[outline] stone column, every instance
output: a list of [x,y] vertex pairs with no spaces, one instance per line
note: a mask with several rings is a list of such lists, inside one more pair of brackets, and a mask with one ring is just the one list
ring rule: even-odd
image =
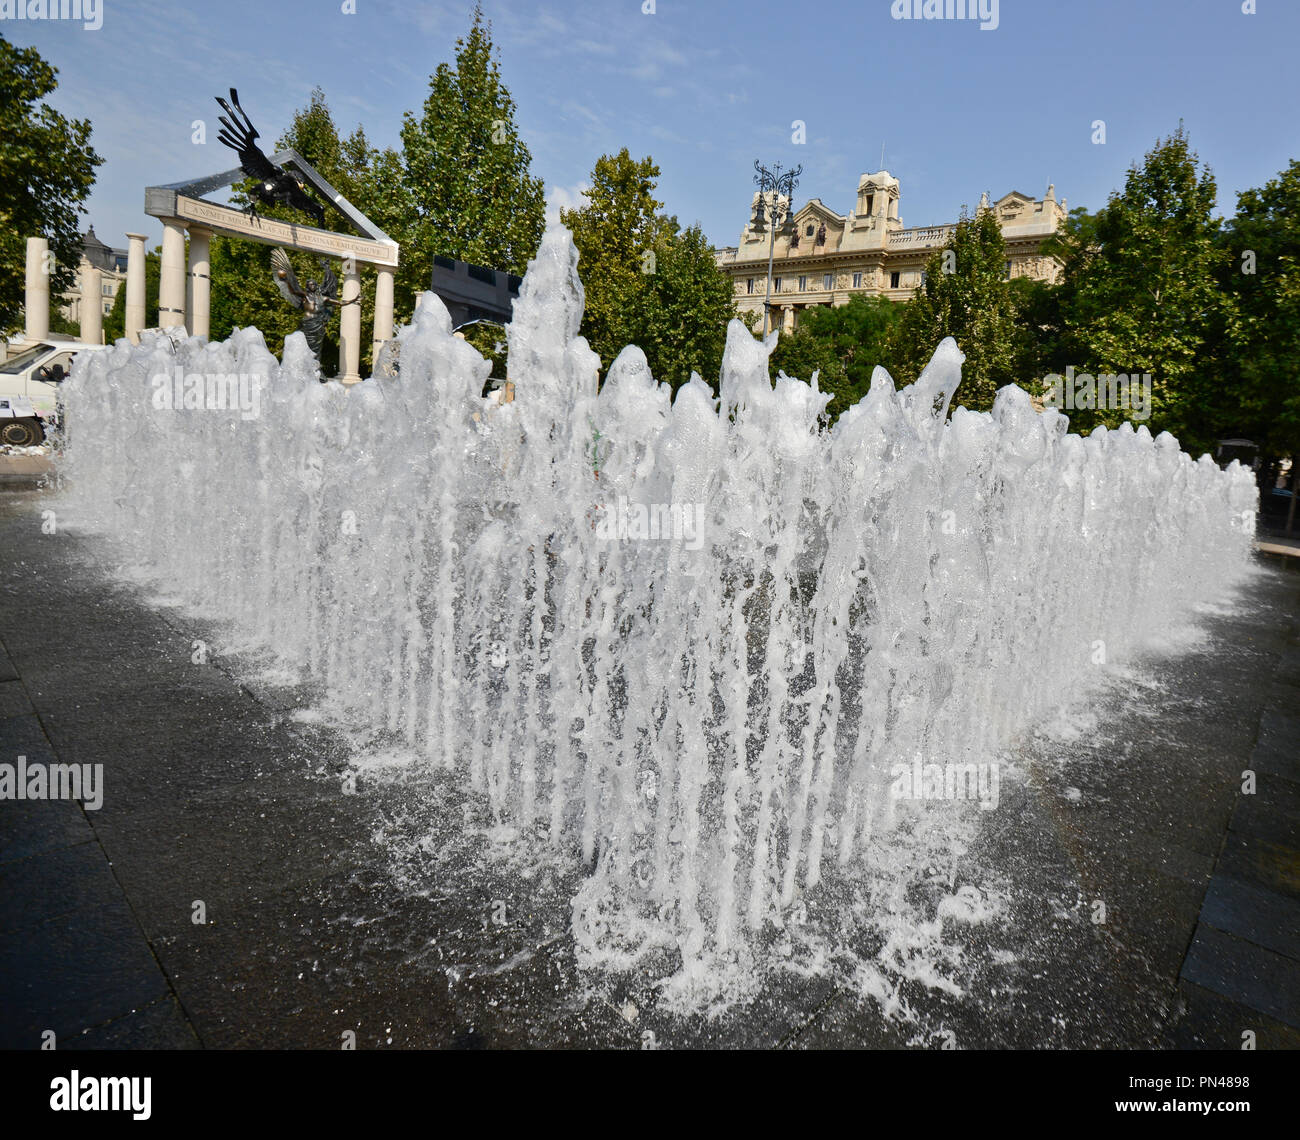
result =
[[164,227],[161,260],[158,324],[162,328],[184,325],[185,317],[184,307],[186,287],[185,280],[185,225],[177,219],[167,219],[163,223]]
[[145,285],[146,270],[145,235],[136,233],[126,233],[129,241],[127,270],[124,329],[126,337],[134,343],[138,343],[141,330],[145,327],[146,290]]
[[377,359],[381,344],[393,336],[394,314],[394,273],[392,269],[378,268],[376,281],[372,357],[372,363]]
[[46,339],[49,334],[49,271],[52,267],[48,254],[48,240],[43,237],[28,237],[26,251],[25,338],[29,343]]
[[361,381],[359,370],[361,337],[360,284],[359,270],[355,258],[345,256],[341,300],[343,304],[340,317],[340,355],[341,381],[347,386]]
[[82,343],[99,345],[103,342],[102,321],[101,273],[98,268],[87,263],[82,274],[81,294],[80,337]]
[[189,230],[190,241],[189,256],[189,274],[187,292],[187,307],[188,329],[191,335],[207,338],[210,334],[210,243],[211,231],[199,226],[191,226]]

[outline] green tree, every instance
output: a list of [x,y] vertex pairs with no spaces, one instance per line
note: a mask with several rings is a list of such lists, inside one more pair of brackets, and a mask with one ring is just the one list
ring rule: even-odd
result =
[[416,294],[428,289],[435,254],[521,275],[536,251],[544,228],[545,210],[544,183],[530,174],[531,156],[515,125],[515,103],[502,81],[489,27],[477,6],[468,36],[457,41],[455,66],[440,63],[430,80],[430,90],[419,117],[407,111],[402,127],[405,221],[389,234],[402,243],[402,264],[397,280],[399,313],[410,314]]
[[72,286],[81,253],[79,215],[95,181],[95,169],[103,160],[90,146],[91,126],[88,120],[70,120],[42,102],[57,86],[57,71],[32,48],[17,48],[0,35],[0,334],[7,334],[19,326],[25,291],[26,237],[46,236],[53,258],[49,292],[55,297]]
[[871,373],[877,365],[889,368],[889,348],[894,329],[902,317],[903,307],[887,298],[855,295],[843,306],[822,306],[809,309],[801,313],[798,329],[790,336],[781,336],[772,358],[772,367],[808,381],[814,369],[819,371],[819,389],[834,394],[827,411],[835,419],[869,391]]
[[1016,373],[1021,351],[1016,299],[1008,283],[1006,245],[993,210],[981,209],[971,218],[964,209],[951,238],[943,249],[935,251],[926,264],[923,283],[905,305],[902,317],[894,327],[889,346],[890,358],[898,368],[892,374],[898,384],[915,382],[942,338],[953,336],[966,358],[955,402],[977,411],[990,409],[998,387],[1024,379]]
[[637,326],[636,299],[645,286],[650,257],[659,258],[663,243],[671,238],[676,224],[660,213],[664,204],[653,196],[661,169],[648,157],[635,162],[625,147],[615,156],[603,155],[595,162],[584,206],[561,211],[561,221],[570,230],[579,253],[578,271],[585,290],[585,311],[582,332],[601,359],[605,371],[625,345],[632,343]]
[[[810,309],[803,314],[798,328],[790,334],[781,333],[771,359],[771,370],[810,382],[814,372],[818,373],[819,388],[823,391],[833,391],[837,394],[830,407],[832,415],[853,402],[844,403],[843,394],[848,387],[844,362],[838,355],[831,337],[817,333],[814,315],[821,309]],[[759,319],[750,326],[755,335],[761,334],[761,313]]]
[[1090,213],[1083,207],[1076,207],[1069,214],[1060,228],[1043,242],[1041,252],[1056,259],[1062,266],[1055,285],[1045,285],[1034,298],[1021,298],[1028,305],[1033,305],[1041,325],[1038,341],[1046,366],[1039,375],[1055,371],[1062,372],[1069,364],[1077,365],[1087,357],[1087,350],[1078,330],[1067,322],[1066,314],[1079,283],[1084,280],[1101,247],[1097,235],[1098,215]]
[[[1151,431],[1172,430],[1185,445],[1197,442],[1205,422],[1196,409],[1208,378],[1196,376],[1223,313],[1218,281],[1225,257],[1214,212],[1215,180],[1208,167],[1200,166],[1181,124],[1173,136],[1159,141],[1140,164],[1130,167],[1123,192],[1115,192],[1095,218],[1080,217],[1065,236],[1068,248],[1060,298],[1061,323],[1057,372],[1072,363],[1078,372],[1152,375]],[[1071,416],[1072,428],[1085,430],[1095,423],[1118,424],[1124,413],[1075,411]]]
[[696,371],[707,381],[715,382],[720,370],[728,323],[736,314],[732,281],[718,269],[711,248],[698,224],[681,231],[676,218],[662,213],[663,203],[654,196],[660,169],[649,156],[634,161],[625,147],[616,155],[601,155],[593,169],[585,205],[561,212],[561,222],[571,230],[579,255],[578,271],[585,290],[583,333],[607,370],[622,349],[632,343],[644,350],[653,375],[676,390]]
[[669,220],[653,246],[654,259],[641,257],[642,281],[628,301],[629,341],[642,347],[654,377],[676,389],[688,381],[693,371],[712,383],[719,375],[725,346],[727,323],[736,316],[732,279],[718,270],[711,245],[697,224],[677,234],[675,220]]
[[80,339],[80,321],[74,321],[64,316],[61,307],[57,305],[52,305],[49,317],[49,329],[51,333],[69,336]]
[[1238,196],[1237,214],[1224,232],[1221,281],[1231,301],[1217,358],[1200,370],[1199,426],[1208,443],[1215,437],[1247,437],[1259,444],[1265,469],[1272,469],[1275,458],[1300,456],[1300,386],[1296,380],[1300,349],[1300,160],[1293,160],[1286,169],[1260,189],[1248,189]]

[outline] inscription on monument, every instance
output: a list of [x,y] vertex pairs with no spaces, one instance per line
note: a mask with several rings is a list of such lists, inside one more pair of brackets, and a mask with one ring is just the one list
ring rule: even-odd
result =
[[269,244],[284,245],[332,255],[340,258],[352,256],[357,261],[394,268],[398,262],[398,248],[364,238],[343,234],[333,234],[310,227],[299,226],[266,217],[249,218],[243,211],[177,194],[176,215],[183,220],[201,223],[251,239]]

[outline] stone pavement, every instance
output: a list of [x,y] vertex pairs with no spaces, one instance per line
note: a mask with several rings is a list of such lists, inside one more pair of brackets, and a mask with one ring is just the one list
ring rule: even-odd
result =
[[1237,796],[1199,915],[1197,926],[1180,974],[1180,989],[1210,1034],[1227,1020],[1248,1028],[1251,1010],[1295,1029],[1300,1026],[1300,647],[1294,640],[1283,652],[1247,769],[1254,776],[1255,792]]
[[[1143,700],[1100,708],[1098,732],[1075,745],[1025,740],[1028,779],[1008,789],[977,853],[1013,883],[1011,923],[975,934],[1011,964],[976,972],[965,997],[912,993],[919,1020],[900,1025],[826,978],[767,989],[754,1003],[715,1020],[670,1018],[634,978],[595,995],[576,969],[564,919],[572,883],[518,888],[508,899],[511,924],[493,925],[492,905],[511,885],[463,876],[417,894],[396,883],[374,840],[378,820],[400,819],[408,806],[399,786],[339,794],[348,744],[291,716],[310,695],[248,682],[220,653],[204,667],[191,661],[196,638],[220,646],[220,634],[155,608],[104,573],[101,543],[40,527],[51,493],[0,493],[0,763],[104,764],[104,801],[97,811],[69,801],[0,801],[0,1048],[34,1048],[52,1031],[60,1048],[337,1047],[346,1031],[363,1047],[641,1046],[650,1032],[659,1045],[934,1047],[951,1038],[961,1047],[1237,1048],[1248,1031],[1261,1049],[1300,1046],[1300,637],[1300,574],[1264,565],[1236,610],[1207,619],[1213,646],[1153,664]],[[1088,920],[1098,899],[1108,911],[1104,925]],[[632,1019],[617,1012],[629,995],[639,1008]],[[1245,769],[1255,772],[1254,794],[1241,793]]]

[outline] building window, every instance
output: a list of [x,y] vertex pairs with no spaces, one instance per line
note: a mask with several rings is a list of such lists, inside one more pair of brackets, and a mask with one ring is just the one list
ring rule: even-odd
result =
[[923,269],[920,275],[920,283],[923,287],[927,283],[928,277],[927,271]]
[[833,276],[830,272],[823,275],[823,290],[831,290],[833,287]]
[[890,275],[890,288],[895,289],[900,286],[900,271],[893,271]]
[[105,315],[111,315],[112,309],[112,304],[106,302],[103,306],[103,311]]
[[1004,267],[1004,279],[1010,280],[1011,275],[1012,261],[1006,260]]
[[800,276],[798,279],[798,285],[799,291],[806,291],[807,287],[807,276]]
[[858,289],[862,287],[863,279],[863,274],[860,272],[854,272],[852,278],[852,284],[853,288]]
[[103,297],[112,297],[114,294],[112,284],[106,282],[102,284],[101,291]]
[[747,293],[753,294],[755,282],[753,278],[749,278],[747,281]]
[[867,215],[872,215],[873,211],[874,196],[869,194],[866,198],[866,211]]
[[773,279],[773,292],[780,293],[781,291],[782,278],[778,276]]

